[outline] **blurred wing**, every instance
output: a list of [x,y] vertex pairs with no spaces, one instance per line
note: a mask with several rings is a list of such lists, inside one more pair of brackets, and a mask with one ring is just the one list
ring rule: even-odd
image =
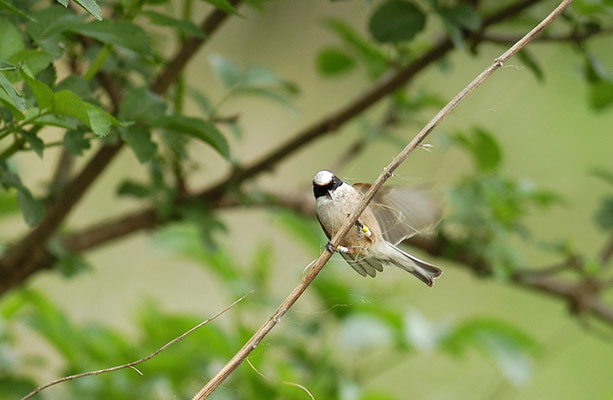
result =
[[[384,187],[376,194],[371,203],[370,207],[380,225],[381,230],[385,239],[394,245],[435,225],[440,219],[441,212],[439,207],[421,191],[410,187]],[[352,186],[365,195],[371,184],[357,183]]]

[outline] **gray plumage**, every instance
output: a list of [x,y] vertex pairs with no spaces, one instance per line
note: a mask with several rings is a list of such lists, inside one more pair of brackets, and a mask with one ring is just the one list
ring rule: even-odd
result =
[[[415,189],[406,187],[386,187],[379,191],[370,204],[358,220],[358,224],[348,232],[341,242],[342,250],[341,255],[353,269],[361,275],[374,277],[377,271],[382,273],[384,265],[394,265],[412,274],[429,286],[433,285],[435,279],[443,272],[438,268],[396,247],[400,242],[434,225],[440,217],[440,211],[423,193]],[[362,199],[370,185],[364,184],[350,185],[342,181],[329,171],[318,171],[313,181],[316,202],[317,218],[329,239],[346,223],[348,217]],[[366,232],[359,229],[362,225],[367,227]]]

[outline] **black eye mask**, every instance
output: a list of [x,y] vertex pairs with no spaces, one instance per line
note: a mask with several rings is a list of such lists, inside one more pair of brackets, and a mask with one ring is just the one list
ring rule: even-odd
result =
[[332,192],[337,188],[343,184],[343,183],[338,177],[334,176],[331,182],[326,185],[322,186],[314,184],[313,185],[313,189],[315,198],[317,198],[321,196],[328,195],[329,192]]

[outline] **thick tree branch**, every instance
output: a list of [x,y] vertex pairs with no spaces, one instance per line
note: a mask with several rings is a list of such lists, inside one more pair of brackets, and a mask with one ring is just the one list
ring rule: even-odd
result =
[[[103,146],[92,158],[78,175],[67,185],[65,189],[48,207],[42,222],[16,244],[10,248],[0,262],[0,294],[24,281],[30,275],[36,271],[51,258],[46,249],[47,241],[58,229],[65,218],[82,197],[85,192],[106,168],[123,147],[122,141],[115,144]],[[187,41],[188,50],[180,52],[175,56],[181,60],[174,59],[169,63],[152,86],[152,90],[159,94],[163,94],[178,75],[186,63],[222,24],[230,15],[216,8],[204,21],[201,26],[205,37],[196,41]],[[109,95],[113,104],[113,108],[117,111],[122,95],[112,77],[101,74],[100,78]],[[241,0],[231,0],[232,4],[238,5]]]
[[[377,192],[392,175],[395,170],[438,124],[461,102],[509,59],[525,46],[539,33],[549,25],[571,4],[572,0],[563,0],[557,8],[519,41],[498,58],[455,97],[432,119],[380,174],[342,228],[332,238],[330,242],[332,248],[336,247],[345,235],[352,227]],[[259,344],[300,297],[322,269],[331,257],[332,252],[326,251],[320,255],[304,278],[299,284],[282,303],[275,312],[220,371],[194,396],[192,400],[201,400],[207,398],[242,362]]]

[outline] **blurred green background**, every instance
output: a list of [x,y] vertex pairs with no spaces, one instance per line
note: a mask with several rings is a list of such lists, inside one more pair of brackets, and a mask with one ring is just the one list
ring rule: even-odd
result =
[[[319,276],[320,289],[310,288],[251,357],[258,370],[274,379],[296,382],[310,389],[318,400],[328,398],[326,379],[335,380],[339,399],[613,399],[611,327],[584,328],[562,300],[525,290],[498,277],[479,278],[449,261],[417,253],[445,270],[432,290],[402,272],[391,268],[373,279],[361,279],[336,255]],[[186,386],[195,390],[228,358],[296,285],[310,261],[323,249],[325,239],[316,224],[285,211],[241,208],[221,211],[217,215],[228,230],[213,233],[219,250],[211,251],[199,243],[197,230],[188,224],[178,224],[153,232],[141,232],[83,254],[90,268],[69,279],[53,271],[40,273],[28,281],[27,289],[39,293],[12,291],[1,300],[5,309],[15,302],[45,302],[61,311],[71,332],[63,339],[95,333],[92,323],[116,331],[128,345],[117,357],[139,358],[195,323],[208,317],[252,288],[257,292],[211,324],[142,367],[154,394],[156,398],[182,398],[166,380],[170,371],[178,376],[200,371]],[[508,236],[508,244],[521,267],[542,267],[556,262],[560,255],[537,248],[535,242],[566,242],[575,252],[594,258],[609,236],[594,225],[594,214],[611,187],[589,174],[593,166],[612,170],[613,116],[611,109],[595,110],[588,104],[589,90],[584,78],[584,57],[571,45],[536,42],[528,47],[545,74],[541,81],[517,57],[506,63],[429,136],[430,151],[416,150],[399,169],[390,184],[429,184],[444,197],[446,217],[455,214],[450,190],[476,170],[471,155],[452,139],[460,132],[469,136],[476,126],[490,133],[499,144],[503,158],[497,173],[522,184],[555,192],[564,200],[547,209],[531,207],[521,222],[531,237]],[[243,69],[260,64],[301,88],[289,107],[255,97],[232,97],[221,105],[221,115],[238,115],[243,135],[237,137],[227,131],[234,160],[254,160],[318,118],[346,103],[372,85],[361,64],[343,76],[327,77],[318,72],[315,61],[321,48],[341,41],[325,24],[326,18],[339,18],[367,36],[367,22],[378,2],[270,1],[260,11],[246,7],[226,24],[186,68],[186,83],[217,101],[226,95],[211,62],[222,55]],[[312,176],[320,169],[332,167],[341,153],[384,115],[384,105],[378,105],[337,132],[311,144],[250,185],[254,190],[309,194]],[[75,229],[120,212],[139,209],[141,202],[114,194],[120,178],[144,179],[148,174],[131,152],[123,152],[69,217],[67,225]],[[460,49],[408,85],[406,93],[426,93],[448,101],[506,48],[496,44],[481,44],[476,56]],[[336,174],[349,182],[372,181],[439,108],[435,106],[419,109],[391,132],[395,140],[374,140]],[[16,373],[35,378],[38,383],[66,374],[67,357],[25,321],[10,322],[16,340],[10,346]],[[264,380],[246,364],[212,398],[309,398],[299,389]],[[126,369],[110,376],[89,378],[47,390],[45,398],[107,398],[98,383],[129,387],[142,379]],[[217,153],[199,143],[188,147],[194,167],[188,185],[196,189],[219,179],[229,170]],[[60,151],[48,148],[42,160],[33,154],[20,154],[13,159],[23,179],[39,194]],[[613,39],[605,35],[590,40],[589,49],[609,71],[613,71]],[[0,231],[7,241],[27,229],[19,214],[2,219]],[[558,3],[546,0],[526,13],[536,22]],[[435,21],[416,37],[417,48],[441,31]],[[191,20],[199,21],[210,8],[206,3],[195,2]],[[169,47],[164,31],[151,30],[153,43]],[[186,104],[186,115],[197,115],[203,111],[191,98]],[[506,24],[499,32],[522,33],[525,25]],[[82,367],[105,367],[102,355],[97,362],[82,362]],[[44,326],[43,317],[30,316],[34,326]],[[461,335],[474,336],[462,343]],[[597,334],[603,328],[608,340]]]

